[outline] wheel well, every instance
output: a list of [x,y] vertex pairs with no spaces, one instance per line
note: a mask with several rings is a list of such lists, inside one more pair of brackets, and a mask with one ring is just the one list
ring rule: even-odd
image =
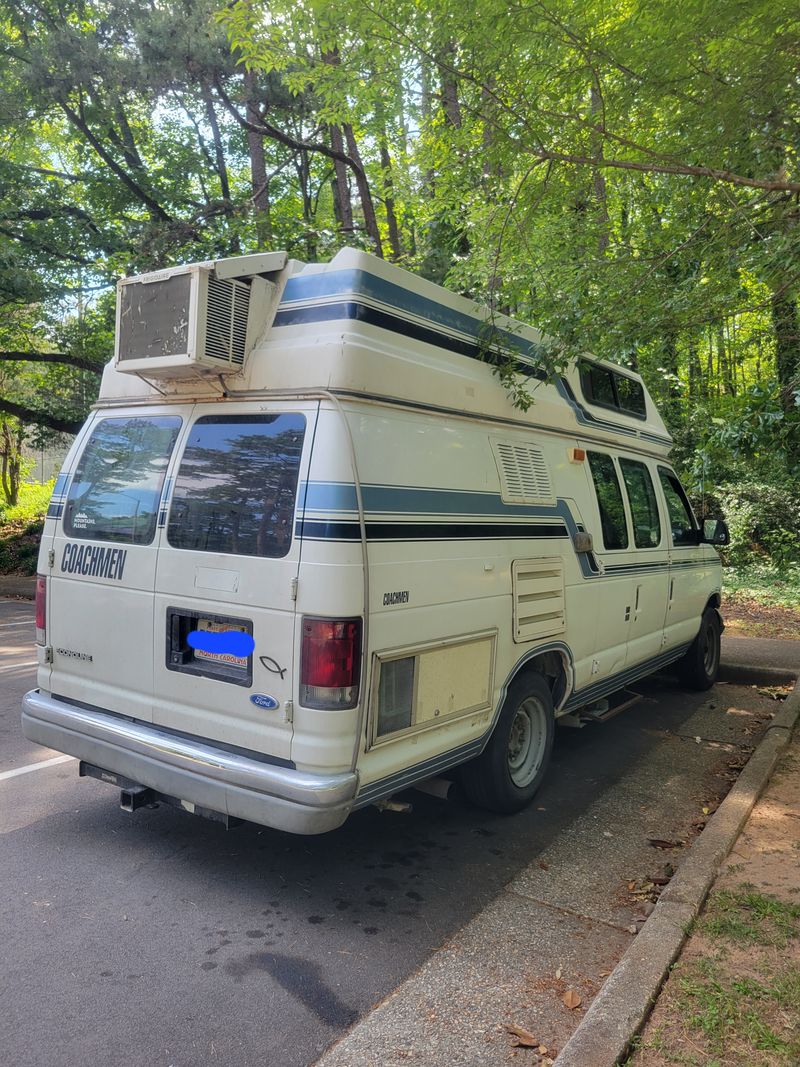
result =
[[524,675],[533,674],[542,675],[547,683],[553,699],[553,705],[557,710],[568,696],[569,672],[569,665],[568,658],[565,653],[555,650],[548,650],[534,656],[525,662],[513,676],[509,679],[509,683]]

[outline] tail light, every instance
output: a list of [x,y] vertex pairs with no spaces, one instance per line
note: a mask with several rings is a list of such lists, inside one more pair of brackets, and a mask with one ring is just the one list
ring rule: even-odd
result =
[[35,606],[36,644],[42,646],[46,645],[46,610],[47,578],[43,575],[37,575],[36,580]]
[[305,617],[302,621],[302,636],[300,682],[300,703],[309,708],[335,710],[354,707],[358,701],[361,658],[361,645],[362,625],[360,619],[335,620]]

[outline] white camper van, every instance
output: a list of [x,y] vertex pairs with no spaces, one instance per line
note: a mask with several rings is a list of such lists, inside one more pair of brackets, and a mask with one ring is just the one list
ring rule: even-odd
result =
[[[64,463],[49,510],[41,548],[37,595],[38,687],[24,698],[23,725],[27,738],[80,758],[80,771],[117,785],[128,808],[161,799],[222,820],[238,818],[302,834],[335,829],[353,811],[455,767],[471,799],[496,811],[516,811],[531,799],[546,772],[557,717],[571,716],[674,661],[691,686],[710,687],[720,663],[720,565],[713,543],[726,543],[725,526],[701,530],[669,461],[670,437],[638,375],[589,358],[547,382],[537,359],[541,334],[360,251],[347,249],[327,264],[306,264],[272,253],[186,266],[123,280],[119,285],[116,355],[105,371],[99,401]],[[498,346],[514,353],[536,401],[526,413],[514,407],[485,356]]]

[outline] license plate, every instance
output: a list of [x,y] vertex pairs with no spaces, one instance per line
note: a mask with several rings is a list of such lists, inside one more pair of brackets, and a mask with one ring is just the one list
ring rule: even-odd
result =
[[[194,659],[220,663],[247,669],[248,661],[247,657],[239,657],[229,653],[216,653],[194,649]],[[230,623],[226,623],[200,618],[197,622],[197,630],[215,633],[233,631],[245,633],[249,632],[246,626]]]

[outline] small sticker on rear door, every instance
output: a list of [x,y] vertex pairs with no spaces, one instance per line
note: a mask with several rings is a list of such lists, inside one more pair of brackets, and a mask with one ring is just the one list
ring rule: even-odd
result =
[[277,709],[279,705],[277,700],[270,695],[260,694],[254,694],[250,696],[250,700],[257,706],[266,709],[272,710]]

